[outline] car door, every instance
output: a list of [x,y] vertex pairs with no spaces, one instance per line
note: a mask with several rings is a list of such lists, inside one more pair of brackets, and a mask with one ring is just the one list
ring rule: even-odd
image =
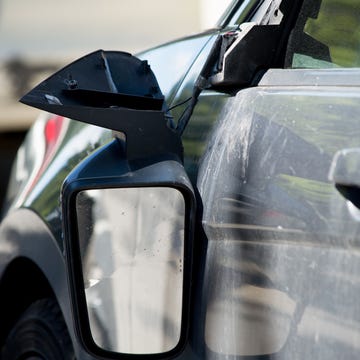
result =
[[[257,83],[241,88],[235,95],[211,90],[203,91],[183,138],[185,149],[185,163],[198,187],[203,208],[202,221],[204,233],[197,238],[206,249],[198,252],[197,307],[193,328],[195,348],[207,359],[237,358],[320,359],[357,358],[360,336],[360,309],[357,298],[360,289],[359,226],[360,212],[358,207],[360,128],[360,75],[358,50],[359,42],[357,18],[360,13],[359,5],[354,1],[304,1],[295,21],[287,34],[282,66],[267,69]],[[199,341],[199,333],[203,334],[203,341]]]

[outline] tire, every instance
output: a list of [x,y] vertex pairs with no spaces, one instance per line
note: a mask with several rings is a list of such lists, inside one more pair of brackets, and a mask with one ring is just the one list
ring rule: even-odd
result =
[[75,359],[71,341],[60,309],[55,300],[51,299],[41,299],[31,304],[20,317],[9,334],[2,351],[2,360],[70,360]]

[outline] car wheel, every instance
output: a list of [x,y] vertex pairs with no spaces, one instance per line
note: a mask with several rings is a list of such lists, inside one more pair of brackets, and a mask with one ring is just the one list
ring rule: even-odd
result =
[[12,360],[67,360],[75,359],[70,338],[60,309],[55,300],[51,299],[41,299],[31,304],[20,317],[9,334],[2,351],[2,360]]

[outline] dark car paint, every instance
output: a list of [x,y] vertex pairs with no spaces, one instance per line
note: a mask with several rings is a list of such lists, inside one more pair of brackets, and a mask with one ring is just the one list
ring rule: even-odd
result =
[[[73,321],[70,298],[68,295],[68,284],[67,271],[64,256],[56,240],[50,230],[39,216],[31,210],[27,209],[18,209],[7,216],[2,223],[0,232],[1,236],[0,274],[2,279],[1,288],[3,290],[4,279],[9,275],[7,270],[11,270],[10,264],[19,259],[28,259],[44,274],[61,306],[70,334],[74,339]],[[1,308],[0,312],[2,320],[1,335],[17,319],[8,315],[12,312],[6,306],[13,306],[14,299],[8,298],[4,295],[17,294],[18,290],[12,290],[7,293],[2,295],[0,300]],[[18,276],[25,276],[20,267],[14,271],[18,272]],[[20,280],[18,284],[13,284],[11,287],[24,286]]]

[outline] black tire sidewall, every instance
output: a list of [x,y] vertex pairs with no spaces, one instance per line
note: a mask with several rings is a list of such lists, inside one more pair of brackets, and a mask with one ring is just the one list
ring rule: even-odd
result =
[[51,299],[41,299],[31,304],[20,317],[9,334],[2,352],[2,360],[9,360],[42,359],[47,360],[70,360],[74,358],[71,342],[62,314],[55,300]]

